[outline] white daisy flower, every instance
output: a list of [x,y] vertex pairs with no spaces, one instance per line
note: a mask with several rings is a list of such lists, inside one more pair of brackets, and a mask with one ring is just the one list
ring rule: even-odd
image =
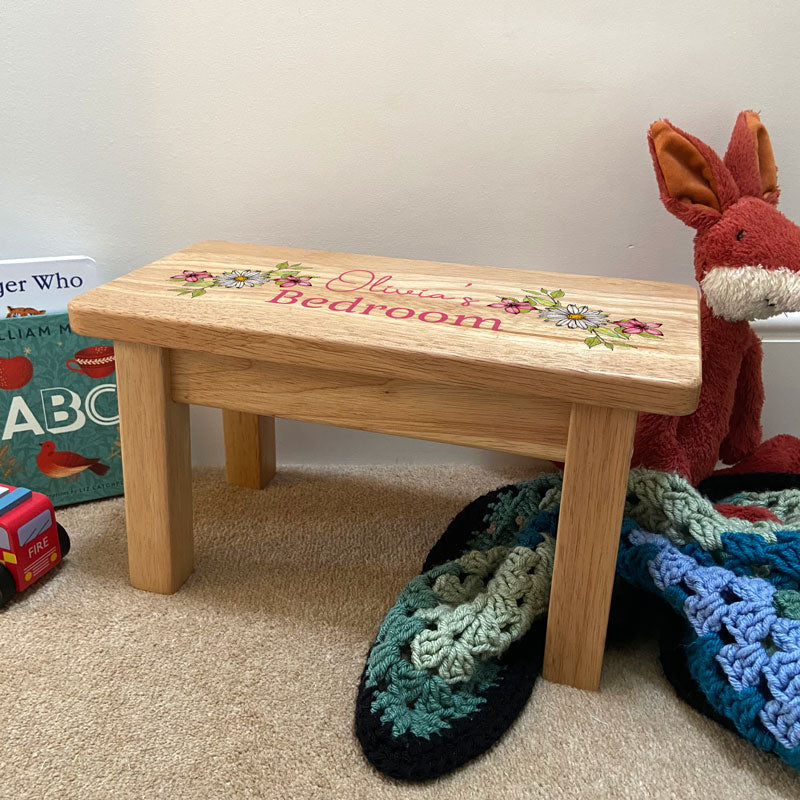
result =
[[228,288],[240,288],[244,286],[250,287],[264,284],[268,280],[261,272],[252,270],[232,270],[214,278],[214,284]]
[[555,322],[557,326],[565,326],[572,329],[580,328],[585,330],[590,327],[595,327],[603,325],[608,315],[599,310],[589,310],[587,306],[577,306],[572,303],[565,306],[559,306],[549,309],[545,309],[540,312],[541,319]]

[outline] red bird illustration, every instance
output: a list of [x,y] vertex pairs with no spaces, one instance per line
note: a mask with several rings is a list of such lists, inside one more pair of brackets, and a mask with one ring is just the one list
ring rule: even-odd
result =
[[46,441],[41,446],[40,452],[37,456],[37,465],[41,472],[52,478],[65,478],[77,475],[87,469],[100,476],[105,475],[110,466],[100,463],[100,458],[88,458],[74,452],[66,451],[57,451],[54,441]]

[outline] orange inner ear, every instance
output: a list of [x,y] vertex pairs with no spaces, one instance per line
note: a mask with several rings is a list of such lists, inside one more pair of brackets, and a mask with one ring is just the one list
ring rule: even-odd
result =
[[760,172],[762,194],[767,195],[777,190],[777,169],[774,159],[773,151],[767,130],[755,112],[748,112],[746,116],[747,126],[752,136]]
[[654,144],[657,159],[670,195],[678,201],[705,206],[720,213],[721,209],[716,184],[708,162],[693,144],[664,121],[658,121],[651,126],[650,134]]

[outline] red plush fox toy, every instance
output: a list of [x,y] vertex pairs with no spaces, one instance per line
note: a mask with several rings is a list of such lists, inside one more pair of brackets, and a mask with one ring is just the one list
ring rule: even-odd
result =
[[641,414],[637,430],[632,465],[679,472],[695,484],[712,473],[718,460],[735,465],[730,472],[800,472],[800,439],[782,435],[761,443],[761,412],[764,398],[761,376],[762,349],[748,322],[800,309],[800,229],[776,209],[779,193],[776,168],[767,131],[756,112],[746,111],[738,116],[724,161],[707,145],[664,120],[652,124],[648,138],[662,200],[667,210],[697,231],[694,243],[695,276],[701,287],[701,319],[703,382],[698,409],[686,418]]

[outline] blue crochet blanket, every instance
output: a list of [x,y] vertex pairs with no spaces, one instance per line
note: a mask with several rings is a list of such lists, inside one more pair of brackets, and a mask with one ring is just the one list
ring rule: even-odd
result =
[[722,533],[721,547],[711,552],[694,543],[677,546],[664,535],[640,530],[633,520],[625,518],[618,559],[618,574],[634,585],[663,597],[688,622],[683,646],[691,676],[715,712],[730,721],[742,736],[762,750],[774,752],[790,765],[800,769],[800,591],[800,532],[776,530],[774,543],[749,533]]

